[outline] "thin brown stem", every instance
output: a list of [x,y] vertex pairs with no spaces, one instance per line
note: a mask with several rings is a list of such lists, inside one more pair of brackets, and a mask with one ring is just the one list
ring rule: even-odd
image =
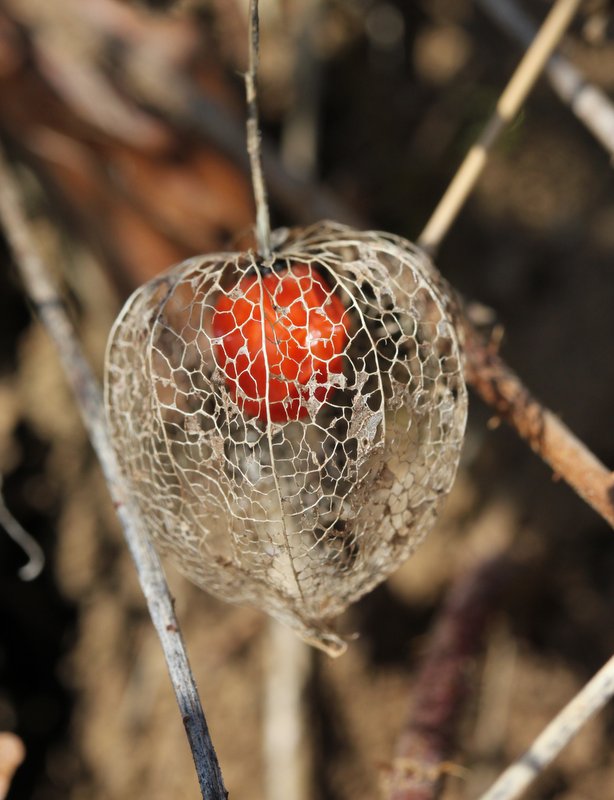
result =
[[256,82],[258,65],[259,43],[259,29],[258,0],[250,0],[250,18],[249,63],[245,78],[247,105],[247,145],[250,161],[251,172],[256,208],[256,231],[259,254],[265,258],[269,258],[271,251],[271,235],[269,210],[262,167]]
[[540,457],[551,466],[556,476],[565,480],[577,493],[614,528],[614,476],[556,415],[539,402],[524,385],[520,379],[475,329],[465,315],[460,319],[465,338],[466,376],[468,382],[482,399],[494,410],[499,417],[509,423]]
[[0,148],[0,217],[26,292],[55,345],[65,374],[99,460],[134,562],[150,615],[158,633],[194,760],[203,798],[210,800],[225,800],[227,796],[220,770],[173,607],[173,603],[158,556],[145,530],[134,503],[127,492],[108,435],[100,388],[85,356],[60,294],[49,275],[27,222],[19,189]]

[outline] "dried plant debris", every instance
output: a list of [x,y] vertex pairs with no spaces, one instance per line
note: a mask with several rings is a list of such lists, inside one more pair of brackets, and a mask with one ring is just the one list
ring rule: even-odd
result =
[[111,333],[106,366],[106,402],[112,438],[125,477],[159,547],[173,556],[183,574],[223,600],[256,606],[294,628],[303,638],[334,655],[345,649],[330,620],[375,586],[410,555],[432,526],[439,503],[453,485],[466,423],[467,399],[457,336],[429,260],[409,242],[386,234],[358,231],[333,223],[320,223],[309,228],[276,231],[274,254],[266,261],[251,252],[217,254],[189,259],[139,289],[128,301]]

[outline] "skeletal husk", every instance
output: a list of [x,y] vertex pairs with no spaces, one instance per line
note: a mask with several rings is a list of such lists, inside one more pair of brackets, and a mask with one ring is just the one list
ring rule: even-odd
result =
[[450,490],[457,467],[466,423],[467,401],[459,344],[442,289],[425,254],[405,240],[382,233],[361,232],[333,223],[320,223],[309,228],[274,232],[276,270],[298,263],[313,265],[349,311],[343,369],[330,375],[331,392],[316,395],[315,384],[300,387],[304,416],[281,424],[245,415],[217,362],[211,320],[220,291],[237,295],[240,278],[261,263],[253,252],[225,253],[191,258],[138,289],[127,302],[112,330],[107,353],[105,398],[112,441],[126,482],[156,543],[189,579],[222,600],[258,607],[293,628],[304,639],[336,656],[346,648],[331,620],[384,579],[408,557],[432,527],[440,501]]

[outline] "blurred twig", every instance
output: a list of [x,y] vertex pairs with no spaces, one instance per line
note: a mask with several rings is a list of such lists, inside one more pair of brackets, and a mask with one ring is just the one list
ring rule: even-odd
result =
[[431,254],[436,252],[442,240],[453,223],[481,174],[487,160],[489,152],[506,126],[513,120],[552,53],[571,22],[582,0],[557,0],[531,45],[527,50],[500,98],[494,112],[476,143],[472,146],[429,220],[418,240],[419,245]]
[[389,780],[388,800],[432,800],[439,796],[445,774],[454,771],[447,762],[453,751],[456,734],[457,721],[468,693],[470,677],[469,668],[480,649],[486,624],[498,597],[511,574],[512,566],[504,557],[497,555],[480,564],[469,573],[460,577],[453,586],[440,613],[413,689],[415,699],[398,742]]
[[[249,167],[244,126],[241,120],[205,93],[188,75],[161,57],[151,47],[146,53],[127,46],[119,51],[115,48],[115,79],[128,94],[179,129],[203,136],[247,171]],[[311,180],[298,178],[287,171],[274,147],[263,137],[261,144],[262,163],[267,186],[272,200],[291,220],[306,223],[328,218],[356,225],[360,224],[359,215],[338,199],[326,188]]]
[[519,643],[514,637],[506,621],[498,620],[488,638],[483,667],[480,671],[480,684],[478,692],[475,722],[472,733],[472,767],[465,781],[465,793],[468,798],[478,797],[500,774],[499,764],[508,738],[510,720],[516,694],[518,671],[518,656]]
[[292,99],[285,116],[280,143],[282,162],[289,172],[304,179],[313,181],[318,173],[319,136],[320,132],[320,115],[323,97],[323,60],[318,56],[317,48],[324,11],[322,0],[304,0],[297,7],[292,20],[292,26],[294,30],[294,47],[296,55],[291,95]]
[[[248,165],[245,136],[241,126],[233,116],[218,104],[182,80],[174,87],[169,85],[149,87],[147,93],[141,92],[142,97],[154,109],[178,127],[206,137],[247,171]],[[334,219],[352,225],[360,225],[359,215],[336,198],[329,190],[315,183],[292,176],[285,169],[276,151],[264,138],[261,145],[263,168],[271,198],[292,220],[305,223],[325,219]]]
[[[588,81],[580,70],[563,55],[555,53],[547,63],[545,70],[554,89],[564,103],[568,105],[577,118],[583,123],[614,159],[614,105],[606,94]],[[536,32],[536,26],[528,15],[512,0],[475,0],[483,9],[501,28],[506,34],[525,46],[529,44]]]
[[2,732],[0,735],[0,800],[4,800],[8,794],[14,773],[23,761],[26,755],[24,745],[20,738],[13,734],[8,732]]
[[614,476],[556,415],[540,403],[523,384],[520,379],[473,326],[465,314],[461,314],[456,320],[463,330],[466,361],[465,372],[467,381],[484,401],[495,411],[498,416],[508,422],[542,459],[552,467],[556,476],[565,480],[583,500],[595,510],[614,528]]
[[[460,301],[451,311],[463,336],[466,359],[466,379],[487,404],[502,418],[509,422],[538,455],[614,528],[614,476],[594,455],[557,417],[534,398],[518,377],[498,355],[496,351],[474,327]],[[472,147],[431,217],[418,242],[429,252],[437,250],[481,173],[494,142],[505,126],[515,115],[572,19],[580,0],[557,0],[498,102],[496,110],[476,144]],[[444,296],[455,296],[454,291],[446,285]]]
[[519,760],[506,770],[489,790],[479,800],[512,800],[520,795],[530,784],[551,762],[594,714],[606,705],[614,695],[614,656],[604,666],[551,722]]
[[27,294],[56,347],[67,379],[71,387],[84,423],[99,459],[134,562],[151,617],[160,639],[192,752],[203,798],[210,800],[225,800],[227,795],[175,614],[172,600],[159,559],[149,539],[131,499],[126,492],[108,436],[100,389],[84,354],[61,297],[49,276],[27,223],[20,192],[3,154],[0,150],[0,216]]
[[313,652],[293,631],[275,620],[270,618],[268,626],[266,661],[266,677],[263,714],[264,720],[263,753],[264,757],[266,800],[306,800],[310,797],[309,776],[310,758],[307,732],[306,687],[311,671]]
[[[0,5],[0,27],[4,21],[14,29],[19,57],[25,65],[18,77],[37,94],[19,101],[16,94],[9,97],[9,136],[43,159],[43,168],[59,183],[63,194],[73,187],[80,192],[85,164],[56,163],[57,147],[50,155],[44,146],[59,132],[67,135],[61,154],[89,153],[94,142],[91,169],[85,171],[87,180],[92,179],[89,201],[82,204],[68,191],[70,208],[76,206],[78,221],[90,211],[94,201],[109,206],[106,215],[120,234],[106,237],[89,218],[86,236],[91,237],[93,226],[108,258],[123,242],[122,235],[137,211],[136,225],[143,216],[150,247],[158,268],[186,257],[195,250],[224,249],[229,242],[219,240],[226,229],[233,235],[244,229],[243,196],[232,202],[234,179],[223,184],[219,168],[209,169],[215,153],[247,177],[249,170],[244,121],[233,86],[224,77],[207,38],[206,29],[185,18],[154,15],[136,7],[111,0],[98,0],[93,5],[73,0],[63,0],[50,4],[21,0],[8,0]],[[265,136],[262,142],[262,162],[271,204],[289,222],[311,222],[327,217],[360,226],[360,216],[315,181],[291,176]],[[47,108],[50,114],[18,113],[14,109]],[[141,280],[152,275],[142,275],[143,258],[134,266]],[[212,212],[213,198],[224,200],[217,214]],[[200,171],[199,158],[207,152],[213,154]],[[212,223],[216,235],[208,238],[202,231]],[[180,244],[182,248],[165,257],[171,243]],[[199,187],[201,200],[185,200]],[[118,198],[127,202],[125,210],[116,208]],[[122,246],[124,262],[130,246]],[[57,124],[66,118],[70,125]]]
[[41,572],[45,563],[45,557],[42,549],[38,543],[23,527],[11,512],[6,504],[3,494],[3,483],[2,476],[0,476],[0,527],[4,529],[8,535],[23,551],[28,559],[27,563],[19,569],[18,573],[21,579],[25,581],[34,580]]

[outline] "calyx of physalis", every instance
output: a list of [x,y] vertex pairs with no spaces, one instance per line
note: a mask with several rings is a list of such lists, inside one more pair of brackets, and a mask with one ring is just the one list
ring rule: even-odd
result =
[[439,504],[453,483],[464,433],[467,402],[459,345],[444,294],[427,257],[409,242],[382,233],[360,232],[330,222],[280,233],[274,253],[266,260],[251,252],[223,253],[189,259],[136,291],[122,311],[110,336],[106,369],[106,403],[111,436],[126,481],[158,546],[172,555],[181,571],[204,589],[225,600],[259,607],[295,629],[303,638],[335,655],[346,647],[333,628],[332,620],[404,561],[432,527]]

